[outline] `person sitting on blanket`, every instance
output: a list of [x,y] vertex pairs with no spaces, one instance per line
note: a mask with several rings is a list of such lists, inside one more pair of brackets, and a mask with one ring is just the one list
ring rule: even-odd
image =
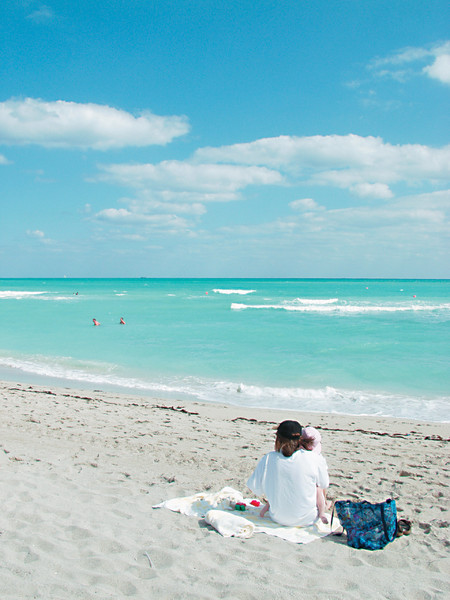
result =
[[310,525],[320,516],[324,514],[324,503],[319,515],[319,510],[317,504],[318,493],[317,488],[323,490],[329,487],[329,481],[327,465],[323,456],[319,453],[306,450],[302,436],[302,427],[297,421],[287,420],[278,425],[275,443],[275,450],[265,455],[258,463],[255,470],[248,480],[247,485],[255,495],[267,497],[268,503],[261,512],[262,517],[268,509],[271,520],[287,526],[303,526]]
[[[311,426],[302,428],[301,442],[303,447],[307,450],[321,454],[321,434],[317,429]],[[326,501],[326,490],[316,486],[316,504],[318,511],[318,516],[324,524],[328,524],[328,519],[325,514],[325,511],[331,509],[331,503]],[[260,512],[260,516],[263,517],[270,508],[270,503],[268,501]]]

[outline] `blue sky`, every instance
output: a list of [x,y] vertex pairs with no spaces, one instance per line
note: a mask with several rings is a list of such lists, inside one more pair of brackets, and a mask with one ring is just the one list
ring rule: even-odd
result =
[[3,0],[0,10],[0,277],[435,277],[450,277],[449,244],[450,169],[449,120],[450,64],[449,7],[447,1],[321,0],[250,1],[188,0],[77,0]]

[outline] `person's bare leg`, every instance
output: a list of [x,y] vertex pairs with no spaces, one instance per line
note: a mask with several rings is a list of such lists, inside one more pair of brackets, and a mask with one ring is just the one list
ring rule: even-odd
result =
[[326,507],[324,491],[322,488],[317,487],[316,490],[316,502],[318,510],[318,515],[322,522],[326,524],[328,523],[328,520],[325,514]]
[[260,517],[264,517],[264,516],[268,510],[269,510],[270,506],[269,502],[267,502],[260,512]]
[[325,509],[326,511],[330,511],[333,505],[333,502],[329,500],[327,500],[326,495],[326,490],[324,489],[322,490],[323,494],[325,503]]

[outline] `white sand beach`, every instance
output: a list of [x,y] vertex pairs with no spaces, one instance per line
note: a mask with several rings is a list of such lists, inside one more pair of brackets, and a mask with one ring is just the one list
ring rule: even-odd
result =
[[[175,402],[96,391],[90,392],[2,382],[0,386],[0,496],[0,597],[4,600],[108,600],[120,598],[197,599],[235,598],[241,600],[302,598],[353,599],[430,599],[447,597],[450,588],[449,529],[449,425],[382,418],[260,410],[213,404]],[[412,520],[412,534],[398,538],[381,551],[356,550],[347,546],[345,537],[329,536],[307,545],[299,545],[258,533],[249,539],[224,538],[201,520],[151,506],[169,498],[219,490],[227,485],[248,494],[245,483],[261,455],[273,449],[273,426],[289,417],[320,428],[331,481],[329,498],[379,501],[394,497],[400,517]]]

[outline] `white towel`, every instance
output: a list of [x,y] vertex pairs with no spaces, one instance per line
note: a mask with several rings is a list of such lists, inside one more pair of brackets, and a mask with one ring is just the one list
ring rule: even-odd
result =
[[153,508],[164,508],[190,516],[204,517],[207,512],[211,509],[228,509],[235,504],[243,501],[243,497],[241,493],[230,487],[224,487],[218,492],[202,492],[191,496],[174,498],[153,506]]
[[[256,507],[251,505],[252,498],[244,498],[240,492],[230,487],[226,487],[217,492],[205,492],[186,497],[172,498],[152,507],[155,508],[166,508],[186,515],[204,518],[209,513],[220,513],[216,519],[219,524],[208,521],[214,528],[224,536],[249,537],[254,533],[263,533],[281,538],[294,543],[305,544],[331,534],[332,530],[330,524],[323,524],[319,518],[312,525],[304,527],[286,527],[272,521],[267,515],[263,518],[259,516],[261,506]],[[233,512],[233,508],[236,503],[242,503],[246,504],[245,518]],[[340,526],[339,520],[335,517],[333,524],[333,532]]]
[[236,515],[232,513],[219,510],[210,510],[205,516],[205,521],[220,533],[223,537],[233,537],[250,538],[253,534],[255,529],[255,525],[243,517]]

